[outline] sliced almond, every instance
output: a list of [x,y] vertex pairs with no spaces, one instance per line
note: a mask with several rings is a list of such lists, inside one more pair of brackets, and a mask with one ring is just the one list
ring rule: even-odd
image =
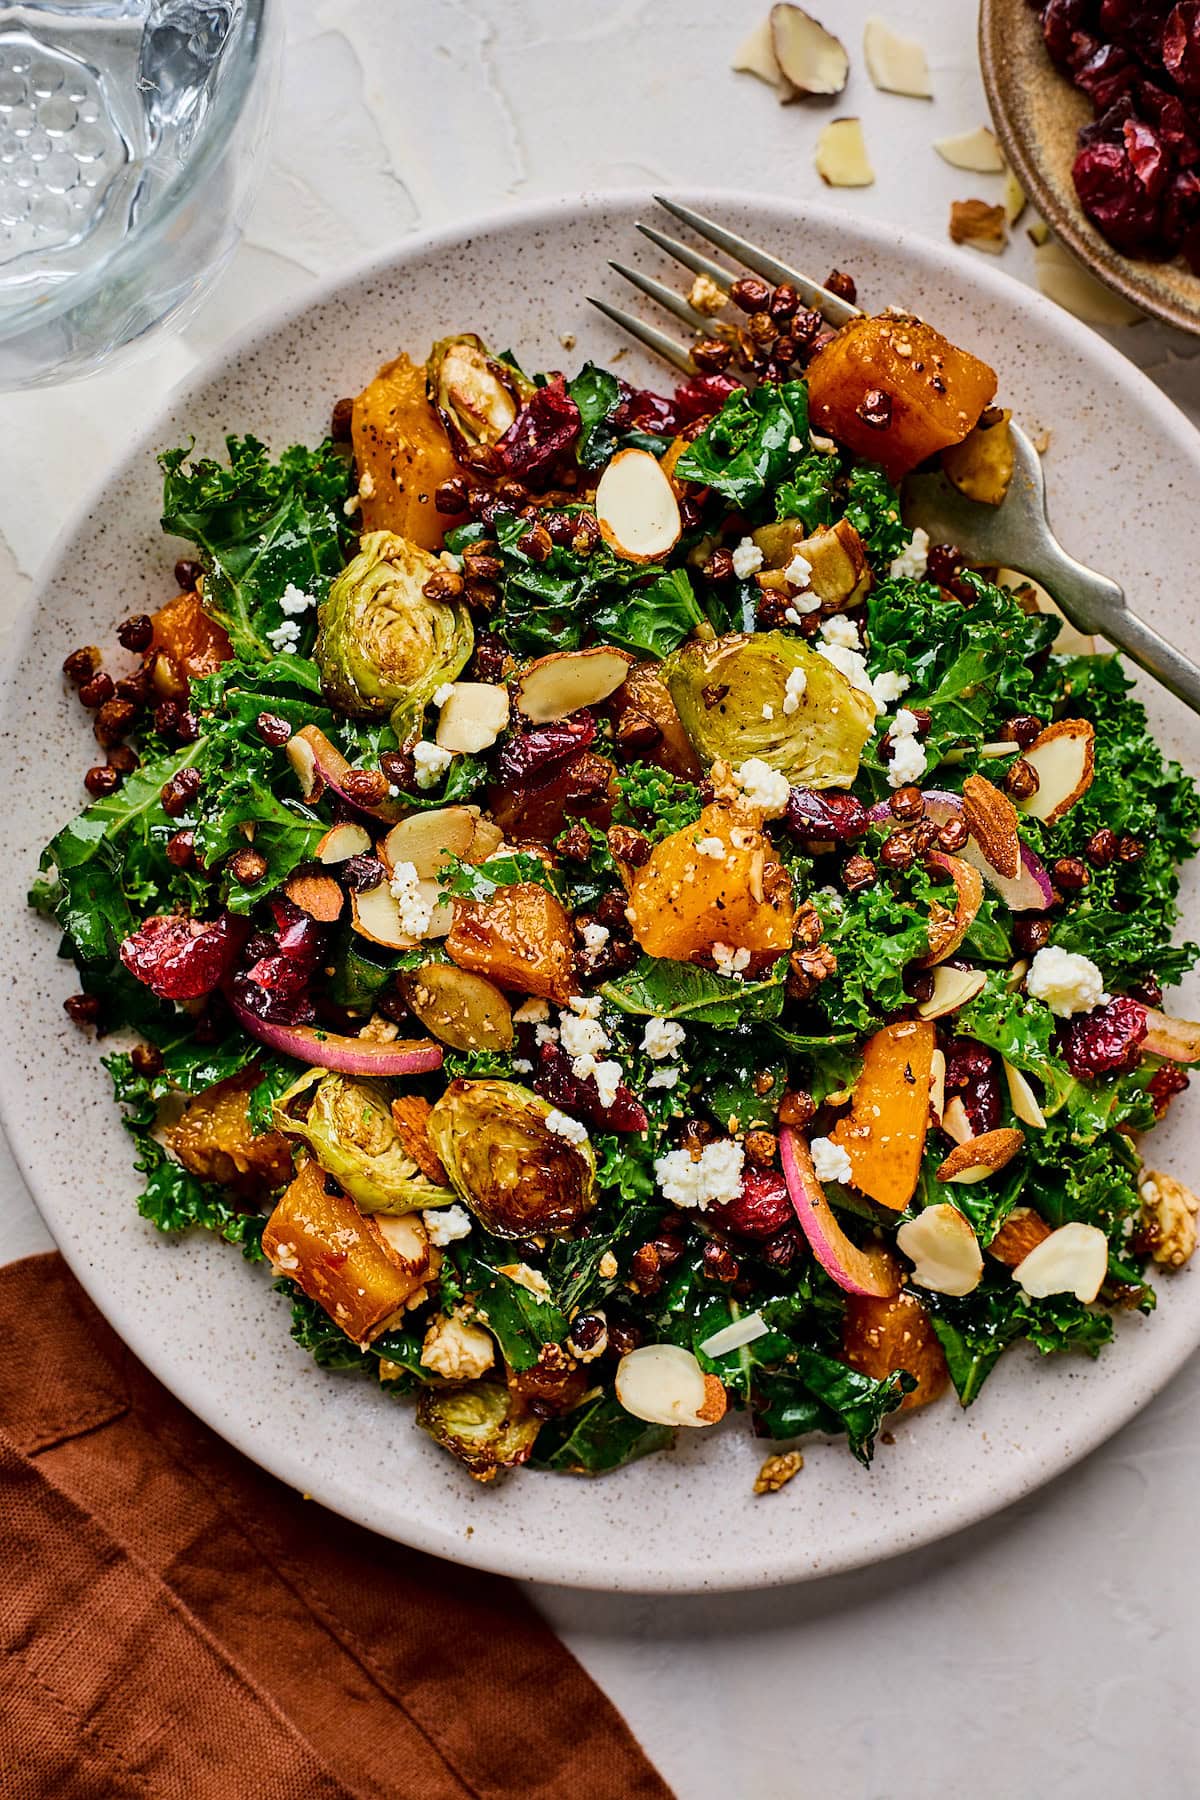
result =
[[920,967],[932,967],[953,955],[960,946],[978,913],[983,897],[983,880],[979,870],[962,859],[934,850],[928,854],[928,866],[941,870],[950,876],[954,887],[954,908],[949,908],[936,901],[931,908],[928,930],[928,952],[920,961]]
[[1108,1263],[1108,1243],[1104,1233],[1096,1226],[1077,1221],[1072,1221],[1052,1231],[1035,1246],[1013,1270],[1013,1278],[1030,1297],[1043,1298],[1062,1293],[1072,1293],[1080,1302],[1089,1303],[1095,1300],[1106,1276]]
[[491,747],[506,728],[509,716],[509,700],[507,690],[498,684],[471,682],[451,683],[451,693],[441,707],[435,738],[437,746],[455,753],[476,754]]
[[814,160],[817,173],[826,184],[835,187],[865,187],[873,184],[875,177],[868,155],[860,118],[848,117],[834,120],[824,126],[818,136]]
[[926,54],[919,42],[899,36],[879,15],[870,15],[866,22],[863,41],[864,55],[869,76],[876,88],[909,97],[932,98],[932,90]]
[[944,1105],[940,1121],[942,1129],[955,1141],[956,1145],[964,1145],[974,1137],[973,1128],[961,1097],[955,1094]]
[[[1067,655],[1094,655],[1097,650],[1097,641],[1094,636],[1080,632],[1067,620],[1050,595],[1040,584],[1015,569],[1003,567],[996,571],[996,585],[1016,590],[1022,597],[1026,592],[1033,595],[1038,612],[1059,617],[1061,622],[1059,632],[1054,644],[1055,653]],[[1010,755],[1013,748],[1010,743],[1006,749]]]
[[408,1271],[414,1273],[429,1266],[429,1245],[427,1231],[418,1213],[394,1214],[375,1213],[370,1216],[393,1259]]
[[1039,784],[1035,793],[1019,803],[1019,811],[1048,824],[1057,823],[1076,803],[1091,785],[1094,772],[1094,728],[1088,720],[1065,719],[1048,726],[1021,755],[1035,769]]
[[815,95],[832,96],[842,93],[848,79],[849,58],[842,43],[814,18],[797,5],[784,3],[772,5],[769,21],[775,59],[788,90],[782,98],[788,101]]
[[404,983],[404,993],[410,1009],[436,1038],[461,1052],[509,1050],[513,1042],[512,1007],[501,991],[487,978],[449,963],[428,963]]
[[933,972],[933,988],[928,999],[917,1007],[918,1016],[925,1019],[938,1018],[959,1009],[977,996],[986,984],[986,976],[983,971],[938,965]]
[[1006,168],[1005,176],[1003,204],[1007,223],[1011,229],[1021,219],[1027,204],[1027,197],[1016,176],[1010,168]]
[[930,1112],[935,1123],[941,1124],[946,1105],[945,1094],[945,1086],[947,1069],[945,1053],[938,1047],[933,1053],[931,1061],[930,1084]]
[[1146,1008],[1147,1032],[1142,1045],[1143,1053],[1182,1063],[1194,1063],[1200,1060],[1200,1023],[1169,1016],[1156,1009]]
[[1137,323],[1142,316],[1137,309],[1094,278],[1059,241],[1048,235],[1044,238],[1035,237],[1035,268],[1040,291],[1075,316],[1092,325],[1125,326]]
[[302,733],[293,733],[286,746],[286,756],[297,777],[303,799],[310,801],[317,797],[323,785],[323,781],[317,766],[316,755],[312,745]]
[[983,1271],[983,1257],[972,1225],[959,1210],[948,1203],[943,1202],[928,1207],[915,1218],[904,1222],[896,1233],[897,1246],[913,1264],[911,1279],[914,1284],[932,1291],[958,1297],[971,1293],[979,1285]]
[[955,1147],[936,1170],[937,1179],[949,1184],[973,1184],[988,1179],[1008,1164],[1024,1145],[1024,1135],[1014,1128],[1000,1128],[971,1138]]
[[964,244],[991,254],[998,254],[1005,248],[1007,241],[1007,225],[1003,205],[994,205],[975,198],[951,203],[949,223],[949,235],[955,244]]
[[611,696],[624,682],[635,659],[627,652],[603,645],[583,650],[553,653],[537,660],[525,669],[517,681],[514,697],[520,712],[534,724],[547,723],[562,719],[583,708],[595,706]]
[[392,828],[380,843],[379,852],[390,875],[402,863],[411,863],[419,879],[433,879],[455,858],[467,859],[476,837],[478,821],[475,809],[463,806],[453,806],[410,815]]
[[1002,1060],[1013,1112],[1021,1122],[1035,1129],[1046,1129],[1047,1121],[1033,1088],[1024,1074],[1006,1060]]
[[963,808],[965,821],[972,836],[989,865],[1004,877],[1014,878],[1020,870],[1020,846],[1017,811],[1011,800],[983,776],[971,773],[963,784]]
[[325,865],[335,865],[349,860],[353,857],[369,853],[372,847],[370,838],[364,827],[355,822],[343,822],[332,827],[319,841],[316,847],[316,858]]
[[334,923],[341,916],[344,900],[342,889],[332,876],[318,873],[296,873],[284,883],[284,892],[294,905],[317,921],[326,924]]
[[951,166],[965,171],[989,174],[1004,172],[1006,164],[994,133],[987,127],[982,125],[969,132],[934,140],[934,150]]
[[1013,1210],[987,1246],[989,1255],[1010,1267],[1016,1267],[1041,1242],[1051,1234],[1051,1227],[1030,1207],[1018,1207]]
[[654,1342],[627,1353],[618,1363],[615,1379],[616,1397],[623,1408],[634,1416],[661,1425],[699,1427],[715,1423],[723,1416],[727,1405],[723,1385],[713,1376],[705,1374],[693,1353],[677,1345]]
[[354,930],[370,941],[390,949],[414,948],[415,941],[403,928],[397,903],[386,881],[372,888],[351,894],[352,925]]
[[682,528],[677,495],[668,477],[653,454],[643,449],[629,448],[618,451],[601,474],[595,497],[595,513],[601,535],[617,556],[636,563],[649,563],[666,556],[678,541]]
[[481,814],[476,819],[474,833],[469,850],[465,855],[465,859],[473,864],[483,863],[498,850],[503,842],[503,832],[497,823],[489,817]]
[[788,86],[780,70],[775,54],[769,14],[757,24],[739,46],[734,55],[731,65],[734,71],[750,73],[778,91],[785,92]]
[[404,1149],[428,1179],[440,1187],[449,1187],[447,1173],[433,1145],[427,1124],[432,1110],[430,1101],[414,1092],[396,1096],[391,1103],[392,1119]]

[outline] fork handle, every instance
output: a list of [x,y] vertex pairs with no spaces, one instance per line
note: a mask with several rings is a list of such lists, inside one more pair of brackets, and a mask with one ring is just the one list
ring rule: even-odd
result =
[[1026,572],[1048,589],[1072,623],[1081,631],[1106,638],[1188,706],[1200,714],[1200,667],[1126,605],[1123,590],[1112,580],[1073,559],[1053,538],[1033,557]]

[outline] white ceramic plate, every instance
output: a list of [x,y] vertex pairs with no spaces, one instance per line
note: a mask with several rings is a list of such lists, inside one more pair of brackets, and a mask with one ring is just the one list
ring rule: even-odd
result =
[[[655,1591],[759,1587],[846,1569],[925,1543],[996,1511],[1059,1473],[1132,1417],[1200,1341],[1200,1292],[1191,1273],[1162,1281],[1158,1314],[1122,1322],[1118,1345],[1095,1364],[1010,1354],[966,1415],[948,1401],[899,1425],[867,1474],[836,1444],[812,1447],[802,1476],[775,1498],[752,1498],[752,1480],[765,1451],[736,1419],[713,1433],[684,1433],[678,1449],[596,1482],[525,1473],[487,1490],[473,1483],[414,1427],[408,1406],[387,1401],[366,1382],[322,1372],[289,1340],[287,1302],[270,1291],[268,1274],[204,1235],[164,1239],[136,1215],[130,1156],[93,1043],[64,1020],[61,1001],[73,989],[70,964],[56,963],[54,930],[25,911],[25,891],[41,845],[78,806],[91,742],[85,717],[58,673],[67,649],[106,640],[121,617],[163,603],[176,550],[157,531],[160,485],[153,452],[196,435],[201,452],[218,452],[224,430],[252,431],[277,448],[324,434],[334,398],[355,390],[402,345],[419,355],[449,329],[475,329],[532,368],[610,359],[625,348],[582,300],[587,291],[611,291],[604,259],[636,250],[634,220],[649,208],[644,194],[544,204],[419,241],[297,303],[212,362],[148,429],[66,534],[33,602],[7,686],[3,767],[9,819],[3,873],[9,961],[0,1080],[6,1128],[44,1217],[80,1281],[133,1350],[187,1405],[249,1456],[325,1505],[393,1538],[468,1564],[563,1584]],[[821,277],[833,265],[853,271],[867,307],[910,306],[994,363],[1020,420],[1054,431],[1047,465],[1055,519],[1068,546],[1119,578],[1145,614],[1198,655],[1193,512],[1200,489],[1200,437],[1156,388],[1088,329],[977,257],[807,205],[707,192],[683,197]],[[1155,1142],[1153,1160],[1186,1171],[1200,1141],[1200,1110],[1193,1095]],[[1196,720],[1156,689],[1147,694],[1155,725],[1173,752],[1196,765]],[[628,357],[618,367],[662,384],[663,372]]]

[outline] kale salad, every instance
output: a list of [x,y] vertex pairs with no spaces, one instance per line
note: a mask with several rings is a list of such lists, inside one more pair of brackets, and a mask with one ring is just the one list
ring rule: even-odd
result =
[[32,893],[80,974],[66,1012],[98,1036],[135,1147],[143,1216],[166,1233],[202,1227],[271,1267],[301,1350],[415,1402],[415,1421],[481,1481],[513,1467],[608,1472],[736,1411],[764,1445],[763,1493],[791,1478],[804,1433],[839,1434],[865,1464],[889,1415],[953,1395],[968,1406],[1007,1347],[1099,1355],[1120,1309],[1153,1310],[1152,1266],[1178,1267],[1194,1248],[1196,1201],[1174,1177],[1145,1169],[1139,1145],[1200,1059],[1200,1028],[1162,1011],[1162,993],[1200,953],[1172,944],[1179,871],[1200,820],[1196,789],[1159,751],[1117,657],[1061,644],[1062,620],[1032,585],[904,525],[902,478],[933,460],[971,496],[997,504],[1012,472],[1008,423],[989,367],[914,317],[861,316],[835,334],[789,290],[749,279],[694,299],[712,316],[691,377],[665,396],[599,367],[536,375],[466,333],[384,366],[314,449],[229,437],[225,459],[163,453],[163,530],[187,545],[165,604],[118,627],[124,673],[87,645],[65,659],[104,756],[85,775],[90,804],[49,843]]

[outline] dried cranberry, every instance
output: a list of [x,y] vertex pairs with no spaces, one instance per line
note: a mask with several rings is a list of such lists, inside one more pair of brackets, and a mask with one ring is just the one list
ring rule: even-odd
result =
[[621,1132],[644,1131],[648,1125],[648,1115],[627,1084],[619,1083],[612,1105],[606,1108],[601,1105],[595,1077],[589,1076],[581,1081],[574,1073],[569,1056],[556,1044],[543,1043],[537,1049],[537,1068],[532,1084],[535,1092],[555,1106],[583,1116],[600,1128]]
[[1089,1013],[1069,1020],[1062,1033],[1064,1055],[1072,1074],[1081,1079],[1128,1071],[1138,1064],[1141,1044],[1147,1033],[1146,1009],[1141,1003],[1127,996],[1119,996]]
[[228,914],[205,924],[186,915],[154,916],[121,944],[120,957],[126,969],[160,998],[179,1001],[205,997],[222,983],[230,972],[248,930],[246,920]]
[[1163,65],[1181,93],[1190,96],[1200,95],[1200,4],[1195,0],[1182,0],[1170,12],[1162,32],[1161,49]]
[[572,446],[579,433],[581,418],[578,407],[567,393],[563,377],[559,375],[536,391],[531,399],[519,412],[495,448],[498,470],[528,482],[549,474],[552,465],[560,455]]
[[256,934],[246,948],[253,961],[235,977],[234,987],[238,1000],[258,1017],[280,1023],[296,1024],[312,1022],[316,1012],[308,988],[323,959],[326,932],[310,915],[282,896],[270,900],[276,930],[271,934]]
[[867,832],[869,821],[866,809],[856,797],[847,792],[791,787],[785,818],[788,827],[795,835],[808,842],[832,842],[842,844],[854,842]]
[[1074,82],[1091,100],[1097,112],[1103,114],[1116,103],[1129,100],[1134,80],[1138,72],[1136,64],[1126,51],[1117,45],[1101,44],[1089,55],[1078,57],[1074,71]]
[[720,411],[728,397],[745,385],[741,381],[725,373],[709,373],[689,378],[675,390],[674,403],[677,420],[680,424],[687,424],[699,419],[706,418]]
[[1139,178],[1124,144],[1092,143],[1079,150],[1073,166],[1073,179],[1078,197],[1086,214],[1116,248],[1129,255],[1142,256],[1154,253],[1159,243],[1159,221],[1157,203]]
[[1148,1091],[1153,1104],[1156,1118],[1160,1119],[1165,1115],[1172,1097],[1189,1086],[1190,1078],[1187,1072],[1175,1063],[1164,1063],[1153,1075],[1148,1085]]
[[1001,1090],[996,1058],[990,1050],[970,1039],[954,1038],[946,1048],[946,1092],[960,1097],[973,1131],[976,1135],[998,1128],[1002,1117]]
[[592,744],[597,734],[596,720],[589,712],[581,711],[564,720],[510,736],[498,752],[495,761],[495,778],[498,783],[521,788],[536,786],[552,778],[562,765]]
[[791,1222],[795,1217],[784,1177],[775,1169],[751,1168],[743,1175],[740,1191],[735,1199],[710,1206],[706,1216],[712,1222],[751,1238],[770,1238]]

